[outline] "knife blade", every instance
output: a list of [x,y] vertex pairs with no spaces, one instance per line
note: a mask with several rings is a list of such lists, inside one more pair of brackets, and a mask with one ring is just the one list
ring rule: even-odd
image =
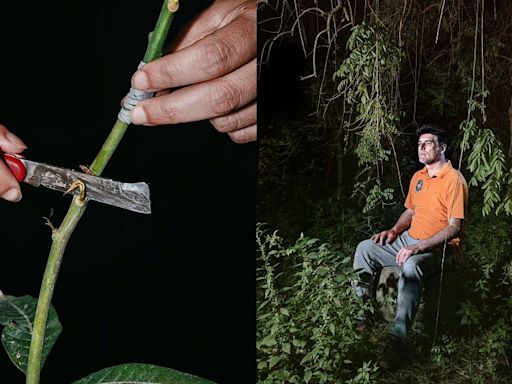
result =
[[[125,183],[68,169],[26,159],[15,155],[4,153],[3,157],[5,161],[18,180],[36,187],[41,186],[54,190],[66,193],[72,183],[78,180],[82,182],[85,186],[85,199],[91,200],[144,214],[151,214],[151,209],[150,192],[147,184],[143,182],[131,183]],[[75,189],[67,193],[75,195],[79,195],[79,191]]]

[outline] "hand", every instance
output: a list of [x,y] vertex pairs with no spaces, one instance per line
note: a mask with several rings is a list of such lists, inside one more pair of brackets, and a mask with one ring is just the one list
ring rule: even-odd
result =
[[404,247],[402,247],[399,251],[396,256],[396,263],[400,266],[401,266],[412,256],[420,252],[421,251],[420,247],[416,244],[412,245],[411,245]]
[[[133,124],[150,125],[174,124],[208,119],[218,131],[227,133],[235,143],[244,143],[256,140],[256,0],[217,0],[186,27],[171,48],[171,53],[141,67],[132,78],[132,87],[141,90],[157,92],[155,97],[141,102],[133,110],[131,116]],[[181,87],[175,91],[170,89]]]
[[392,229],[388,230],[385,230],[379,233],[372,236],[370,239],[374,241],[374,243],[378,243],[379,245],[390,244],[397,238],[398,234]]
[[[22,196],[19,184],[17,180],[8,167],[3,161],[0,161],[0,197],[6,200],[14,202],[21,200]],[[0,151],[16,154],[19,154],[24,151],[27,147],[19,138],[7,129],[4,125],[0,124]]]

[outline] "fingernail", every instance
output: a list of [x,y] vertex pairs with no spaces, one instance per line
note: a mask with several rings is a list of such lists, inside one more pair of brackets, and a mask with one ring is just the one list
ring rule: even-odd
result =
[[12,189],[7,190],[1,197],[6,200],[13,202],[17,202],[21,200],[22,196],[21,192],[19,189],[15,188],[10,188]]
[[20,138],[19,138],[11,132],[7,132],[6,135],[7,139],[12,143],[17,146],[21,149],[27,149],[27,147]]
[[149,82],[146,73],[141,71],[137,71],[134,75],[132,79],[132,87],[136,89],[142,90],[146,90],[149,86]]
[[133,109],[131,113],[131,119],[133,124],[138,124],[136,125],[144,124],[147,120],[146,114],[143,107],[139,106]]

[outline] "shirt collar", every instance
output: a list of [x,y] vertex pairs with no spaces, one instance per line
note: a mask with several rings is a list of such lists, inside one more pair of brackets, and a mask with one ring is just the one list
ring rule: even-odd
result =
[[423,174],[428,178],[437,177],[441,178],[442,177],[446,174],[453,168],[450,160],[447,160],[447,161],[435,176],[430,177],[428,174],[428,171],[426,166],[422,169],[419,171]]

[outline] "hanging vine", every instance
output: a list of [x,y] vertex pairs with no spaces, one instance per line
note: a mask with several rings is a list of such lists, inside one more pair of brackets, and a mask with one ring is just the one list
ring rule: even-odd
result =
[[355,150],[359,165],[375,164],[379,162],[388,160],[391,150],[385,148],[382,143],[388,136],[396,134],[399,115],[397,108],[394,104],[395,80],[398,75],[403,54],[386,32],[375,26],[364,22],[352,28],[352,33],[347,43],[347,48],[351,52],[334,75],[340,79],[338,88],[351,108],[348,114],[354,116],[352,121],[348,120],[350,130],[358,135],[359,139]]
[[[352,28],[352,33],[347,42],[348,55],[333,76],[339,78],[338,90],[346,102],[347,108],[343,118],[347,134],[356,137],[355,153],[357,157],[359,166],[382,168],[382,163],[389,160],[392,150],[384,144],[389,141],[392,143],[392,137],[398,133],[399,113],[396,103],[396,80],[399,73],[403,53],[386,31],[376,25],[364,22]],[[390,188],[382,189],[378,176],[376,182],[368,186],[367,202],[363,212],[368,212],[380,203],[384,204],[392,201],[394,189]],[[358,182],[355,190],[364,190],[366,182]]]

